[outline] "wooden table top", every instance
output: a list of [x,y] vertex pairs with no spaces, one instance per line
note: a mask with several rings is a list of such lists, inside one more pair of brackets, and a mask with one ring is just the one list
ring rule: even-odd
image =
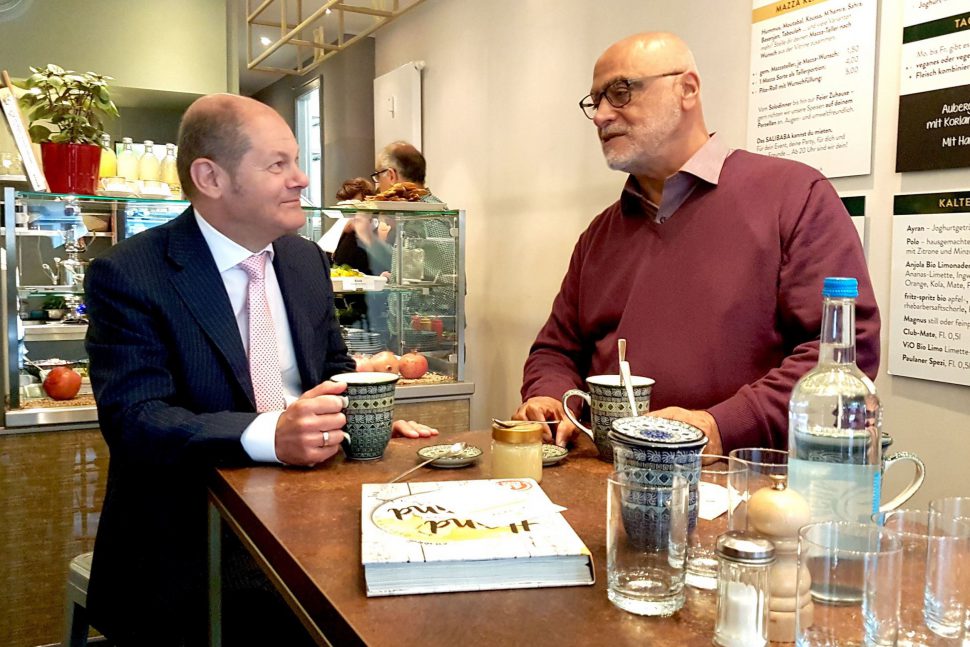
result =
[[606,598],[605,520],[606,478],[612,466],[595,458],[596,450],[584,435],[566,460],[543,470],[542,488],[554,502],[569,509],[563,514],[589,548],[594,558],[596,583],[591,586],[468,592],[366,598],[361,560],[360,511],[362,483],[386,482],[419,461],[415,451],[424,445],[465,441],[481,448],[484,454],[474,466],[458,469],[423,468],[408,477],[409,482],[489,478],[490,432],[470,431],[430,440],[393,439],[382,460],[367,462],[345,461],[341,455],[314,470],[290,469],[269,466],[218,470],[210,492],[237,522],[293,592],[309,616],[335,644],[451,646],[457,643],[504,645],[566,645],[595,642],[616,645],[711,645],[716,607],[714,592],[687,588],[687,604],[671,618],[642,617],[622,611]]

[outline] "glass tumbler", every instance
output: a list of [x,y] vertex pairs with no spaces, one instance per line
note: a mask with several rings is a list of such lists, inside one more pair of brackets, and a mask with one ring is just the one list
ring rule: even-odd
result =
[[893,646],[897,644],[901,595],[902,546],[898,536],[890,530],[869,523],[825,521],[806,525],[799,532],[798,565],[798,589],[804,589],[802,579],[809,578],[812,603],[799,608],[796,615],[796,643],[798,647],[817,646],[831,647],[856,645]]
[[685,478],[690,478],[689,472],[698,474],[698,486],[696,523],[689,525],[688,536],[686,584],[696,588],[712,590],[717,587],[718,563],[716,549],[718,537],[729,530],[729,514],[739,503],[739,492],[730,486],[731,477],[736,479],[744,473],[744,467],[737,464],[730,466],[728,456],[702,455],[705,463],[701,465],[699,471],[693,466],[674,465],[675,472],[683,472]]
[[932,540],[928,553],[926,587],[924,600],[927,625],[940,636],[963,639],[965,645],[970,645],[970,497],[945,497],[930,502],[929,530]]
[[949,524],[932,523],[932,517],[939,514],[920,510],[897,510],[881,515],[874,515],[874,521],[897,534],[902,546],[901,583],[903,601],[900,609],[899,644],[939,647],[960,645],[962,641],[962,620],[967,606],[960,599],[961,588],[969,585],[963,583],[968,576],[961,568],[970,556],[970,526],[965,525],[962,535],[951,533],[944,526]]
[[638,615],[669,616],[681,608],[686,600],[684,587],[688,517],[688,483],[683,477],[657,474],[613,472],[608,479],[606,532],[608,597],[617,607]]

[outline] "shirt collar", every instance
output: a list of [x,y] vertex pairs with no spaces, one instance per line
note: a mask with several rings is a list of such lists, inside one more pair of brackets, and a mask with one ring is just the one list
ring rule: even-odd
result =
[[[197,209],[193,207],[195,218],[204,239],[211,252],[217,268],[220,273],[232,268],[253,255],[253,252],[235,242],[214,228]],[[269,251],[269,262],[272,263],[274,256],[274,249],[271,242],[263,251]]]
[[650,219],[656,218],[661,210],[666,212],[662,220],[668,218],[692,192],[698,181],[703,181],[716,186],[718,182],[720,173],[727,158],[733,152],[715,132],[709,138],[687,161],[679,171],[665,180],[663,205],[655,205],[644,194],[639,183],[633,175],[629,176],[621,195],[621,206],[626,213],[646,213]]
[[709,138],[691,157],[679,171],[687,173],[716,186],[722,168],[725,161],[732,151],[726,146],[717,133],[713,133]]

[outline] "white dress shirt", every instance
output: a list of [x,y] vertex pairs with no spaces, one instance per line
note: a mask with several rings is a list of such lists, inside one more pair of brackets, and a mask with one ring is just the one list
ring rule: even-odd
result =
[[[248,353],[249,339],[248,289],[249,279],[247,273],[237,265],[254,253],[236,243],[214,228],[198,211],[194,210],[196,221],[209,248],[226,289],[239,330],[244,350]],[[274,249],[270,243],[265,249],[270,255],[265,267],[264,284],[275,331],[285,400],[287,407],[302,394],[301,382],[285,306],[273,265]],[[280,462],[275,451],[275,430],[281,411],[259,413],[255,420],[243,431],[241,442],[245,451],[254,461],[267,462]]]

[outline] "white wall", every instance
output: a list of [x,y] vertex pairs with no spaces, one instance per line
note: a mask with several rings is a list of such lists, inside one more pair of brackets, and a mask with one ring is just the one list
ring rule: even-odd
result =
[[[599,3],[508,0],[431,0],[377,33],[376,75],[412,60],[424,60],[424,151],[429,163],[428,185],[451,206],[467,209],[468,343],[468,378],[477,384],[472,413],[472,427],[483,427],[490,416],[506,416],[518,405],[522,366],[538,328],[545,320],[577,237],[594,215],[616,199],[625,177],[605,168],[593,127],[576,105],[589,90],[594,61],[610,43],[638,31],[669,30],[680,34],[692,46],[701,72],[708,127],[721,133],[732,147],[744,146],[751,7],[749,0],[603,0]],[[967,170],[895,175],[894,165],[901,16],[896,2],[881,3],[873,175],[834,181],[840,191],[869,191],[868,212],[871,216],[869,262],[879,304],[888,320],[892,197],[894,193],[967,189]],[[924,504],[933,496],[970,492],[962,472],[970,425],[970,391],[961,387],[885,375],[887,329],[883,328],[883,369],[877,381],[886,411],[884,428],[896,437],[895,448],[918,452],[928,464],[928,480],[912,504]],[[886,491],[892,492],[900,479],[890,479]]]
[[15,20],[0,23],[0,67],[7,69],[13,78],[29,75],[28,66],[41,67],[49,62],[80,71],[91,71],[114,77],[113,86],[200,94],[227,91],[226,0],[166,0],[162,2],[123,0],[39,0],[32,3],[26,12]]

